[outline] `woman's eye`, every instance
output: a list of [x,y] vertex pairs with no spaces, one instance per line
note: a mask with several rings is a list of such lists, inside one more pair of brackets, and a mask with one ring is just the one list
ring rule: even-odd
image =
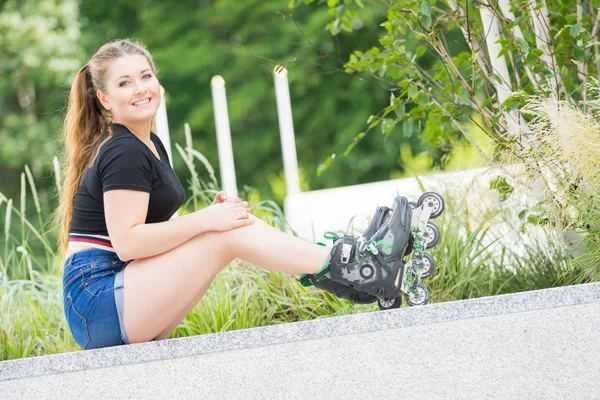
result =
[[152,76],[153,75],[149,73],[147,74],[146,74],[142,77],[145,78],[151,78]]
[[124,81],[120,83],[119,86],[122,87],[126,84],[128,83],[128,81]]

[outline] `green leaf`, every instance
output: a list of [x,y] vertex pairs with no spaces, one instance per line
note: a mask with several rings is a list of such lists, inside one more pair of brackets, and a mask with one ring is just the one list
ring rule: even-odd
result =
[[514,189],[506,180],[505,177],[500,176],[490,181],[490,189],[499,191],[500,198],[500,202],[506,201],[509,195],[513,193]]
[[337,4],[337,0],[327,0],[327,6],[331,8],[336,6]]
[[585,60],[585,56],[586,54],[585,49],[579,46],[574,46],[572,49],[572,55],[575,60],[580,62],[584,62]]
[[420,11],[422,15],[426,16],[430,16],[431,14],[432,7],[429,1],[427,0],[422,0],[420,4]]
[[353,28],[351,22],[348,20],[343,20],[342,25],[342,29],[347,32],[352,32],[353,30]]
[[581,28],[578,24],[575,24],[571,26],[570,30],[570,34],[573,38],[577,37],[580,32]]
[[360,8],[364,8],[364,4],[362,0],[355,0],[355,2]]
[[504,102],[503,104],[506,108],[507,110],[511,110],[516,109],[519,105],[519,100],[517,97],[513,96],[509,96]]
[[387,65],[383,64],[385,65],[382,65],[378,73],[379,77],[381,77],[382,78],[385,74],[387,70]]
[[414,122],[412,118],[408,118],[410,119],[405,120],[402,127],[405,137],[410,138],[412,135],[414,131]]
[[423,26],[426,30],[429,30],[431,28],[432,20],[430,16],[424,15],[421,20],[421,22]]
[[411,99],[415,99],[417,97],[418,93],[419,92],[417,87],[413,85],[408,90],[408,95]]
[[426,92],[419,92],[416,99],[415,98],[416,103],[422,106],[427,104],[428,103],[430,99]]
[[344,156],[347,156],[355,146],[366,134],[366,132],[360,132],[354,139],[347,147],[344,153]]
[[368,129],[371,129],[377,126],[381,121],[380,119],[376,119],[370,123],[368,127]]
[[406,108],[405,104],[399,104],[394,110],[395,114],[400,118],[404,116]]
[[390,36],[386,36],[380,39],[379,40],[380,44],[384,46],[388,46],[393,44],[394,41],[392,37]]
[[532,52],[530,53],[528,53],[526,57],[526,65],[532,68],[539,64],[539,56],[536,54]]
[[416,49],[415,53],[416,57],[421,57],[426,52],[427,48],[426,46],[418,46]]
[[387,136],[392,132],[396,125],[397,121],[394,119],[389,119],[387,118],[383,120],[381,127],[382,133]]
[[333,154],[327,158],[325,162],[321,164],[317,167],[317,176],[320,176],[323,172],[327,170],[335,158],[336,157],[335,153]]

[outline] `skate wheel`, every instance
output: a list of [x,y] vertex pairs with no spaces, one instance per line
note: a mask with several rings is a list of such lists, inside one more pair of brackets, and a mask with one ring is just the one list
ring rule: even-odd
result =
[[421,274],[421,278],[426,278],[432,275],[434,271],[435,267],[435,263],[433,258],[430,254],[424,253],[422,257],[423,263],[423,268]]
[[368,279],[372,278],[375,272],[375,270],[374,266],[370,264],[366,264],[366,265],[361,266],[359,272],[362,278],[367,279]]
[[383,299],[378,299],[378,305],[380,310],[383,310],[400,308],[402,303],[402,298],[403,297],[399,296],[395,298]]
[[440,232],[436,225],[428,221],[427,225],[426,230],[424,234],[426,242],[426,248],[428,249],[433,247],[438,244],[438,243],[440,239]]
[[427,192],[422,194],[418,200],[417,204],[420,206],[424,204],[432,208],[432,212],[430,218],[430,219],[434,219],[440,216],[443,212],[445,208],[445,203],[442,197],[438,194],[434,192]]
[[411,306],[419,306],[424,305],[428,303],[430,299],[430,295],[428,290],[422,284],[418,284],[415,292],[409,292],[406,296],[407,303]]

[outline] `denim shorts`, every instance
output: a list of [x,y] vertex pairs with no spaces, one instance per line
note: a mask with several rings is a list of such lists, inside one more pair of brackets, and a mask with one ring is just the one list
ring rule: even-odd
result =
[[122,262],[114,252],[100,249],[89,249],[71,255],[65,262],[63,278],[64,311],[69,328],[76,342],[83,350],[129,344],[129,340],[123,324],[123,306],[124,268],[132,261]]

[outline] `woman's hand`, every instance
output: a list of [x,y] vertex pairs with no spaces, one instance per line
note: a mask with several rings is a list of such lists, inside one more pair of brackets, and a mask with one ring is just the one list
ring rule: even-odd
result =
[[254,218],[250,215],[251,211],[247,202],[236,198],[239,201],[226,201],[214,203],[210,206],[202,210],[203,214],[203,218],[206,218],[211,230],[218,231],[227,231],[236,228],[250,225],[250,224],[254,223]]
[[[234,196],[228,196],[226,192],[224,191],[219,191],[216,195],[214,200],[211,205],[217,204],[225,202],[241,202],[243,201],[239,198]],[[243,202],[247,206],[248,202]]]

